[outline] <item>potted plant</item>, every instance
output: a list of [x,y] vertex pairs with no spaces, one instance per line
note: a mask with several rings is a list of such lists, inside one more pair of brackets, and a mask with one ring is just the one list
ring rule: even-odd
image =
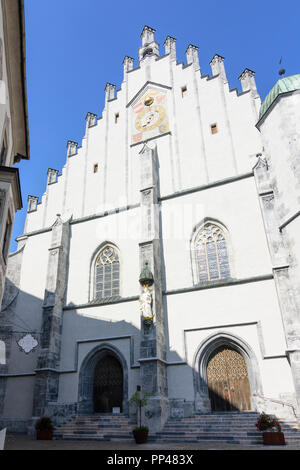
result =
[[147,393],[143,395],[141,394],[140,387],[138,387],[137,391],[133,394],[130,400],[130,404],[135,404],[139,410],[139,426],[133,429],[133,433],[135,440],[137,444],[146,443],[148,438],[149,428],[146,426],[142,426],[141,419],[141,415],[142,407],[147,405],[147,399],[150,394]]
[[53,438],[53,431],[54,427],[50,418],[48,417],[42,417],[35,423],[35,428],[37,432],[37,440],[52,440]]
[[262,412],[259,417],[255,425],[259,431],[262,431],[263,441],[264,445],[285,445],[285,441],[284,434],[281,430],[281,427],[276,417],[272,417]]

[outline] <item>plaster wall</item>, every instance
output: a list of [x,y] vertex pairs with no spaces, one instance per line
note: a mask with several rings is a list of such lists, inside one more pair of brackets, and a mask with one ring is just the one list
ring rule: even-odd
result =
[[[106,340],[107,331],[104,330],[100,336],[104,339],[99,341],[95,340],[96,341],[83,342],[79,344],[78,351],[78,368],[76,373],[61,374],[60,379],[59,394],[58,403],[71,402],[76,402],[78,399],[78,395],[79,373],[82,362],[89,353],[96,347],[102,344],[109,344],[115,347],[122,354],[126,361],[128,373],[128,383],[130,396],[133,394],[136,388],[136,382],[137,378],[135,373],[135,369],[131,369],[131,363],[130,359],[131,351],[131,344],[129,338],[125,338],[117,339],[118,331],[113,331],[113,336],[116,336],[116,339]],[[125,331],[122,331],[120,336],[126,335],[127,332],[125,327]],[[72,363],[74,359],[72,356]],[[103,321],[98,323],[103,323]]]
[[278,211],[281,224],[292,215],[299,210],[299,200],[300,169],[298,161],[299,157],[300,126],[299,122],[300,92],[299,90],[289,94],[278,97],[259,127],[263,137],[264,143],[270,166],[275,194],[278,200]]
[[[175,389],[178,385],[178,371],[191,379],[183,381],[186,393],[179,396],[182,398],[191,399],[194,392],[192,377],[195,355],[201,343],[210,336],[219,332],[229,333],[246,341],[254,353],[258,363],[264,395],[274,398],[282,393],[293,393],[293,383],[289,365],[285,357],[286,345],[281,316],[276,297],[276,292],[273,280],[235,286],[222,287],[207,290],[167,296],[168,338],[169,345],[167,357],[169,362],[187,361],[187,365],[172,366],[168,368],[170,393],[173,398],[176,394]],[[285,380],[278,380],[278,375],[273,373],[277,365],[281,370]],[[183,387],[179,385],[179,393],[183,392]]]
[[6,398],[4,407],[3,418],[9,418],[24,419],[33,417],[32,416],[33,392],[34,388],[34,376],[30,377],[15,377],[11,378],[7,381]]
[[[73,310],[65,310],[63,318],[61,366],[61,370],[72,369],[75,367],[76,349],[76,341],[82,341],[88,343],[89,340],[98,341],[107,341],[107,338],[116,338],[122,336],[131,336],[134,341],[134,348],[131,353],[136,354],[138,350],[140,321],[139,306],[137,301],[133,301],[119,304],[96,306],[83,309]],[[137,357],[135,354],[133,361],[137,362]],[[121,341],[130,342],[128,338]]]
[[[42,207],[38,206],[37,212],[44,214],[40,218],[33,212],[28,215],[27,232],[40,229],[44,219],[45,226],[50,225],[58,212],[65,216],[81,217],[139,201],[139,182],[137,176],[137,169],[143,144],[132,145],[131,134],[135,131],[132,127],[131,108],[128,104],[148,81],[154,82],[156,87],[164,86],[167,94],[167,111],[171,133],[156,139],[160,174],[160,192],[162,196],[181,189],[185,189],[250,171],[253,165],[254,155],[261,151],[260,134],[254,126],[256,118],[254,100],[250,92],[239,94],[235,90],[229,91],[229,86],[218,75],[212,78],[204,77],[191,66],[184,67],[171,61],[168,55],[156,61],[153,59],[128,73],[115,99],[107,100],[102,116],[93,127],[88,127],[77,154],[67,158],[67,162],[57,183],[49,186],[42,199]],[[218,134],[212,134],[210,127],[214,122],[218,125]],[[187,86],[187,95],[183,98],[181,88]],[[93,168],[94,163],[98,163],[98,172],[94,173]],[[119,120],[115,123],[115,116],[118,112]]]
[[[256,193],[254,178],[250,177],[242,180],[168,200],[162,202],[161,212],[166,284],[168,290],[186,287],[193,285],[193,278],[191,254],[191,241],[194,228],[199,226],[205,217],[211,220],[215,220],[224,226],[227,239],[231,277],[239,279],[271,273],[271,262],[258,200]],[[194,275],[194,283],[198,282]]]
[[86,222],[71,225],[71,239],[69,257],[68,284],[67,291],[67,304],[79,304],[86,303],[94,298],[93,285],[94,267],[95,257],[105,242],[109,242],[116,246],[119,251],[120,257],[120,296],[125,297],[136,296],[139,292],[139,259],[138,248],[139,220],[138,209],[131,209],[133,210],[118,213]]

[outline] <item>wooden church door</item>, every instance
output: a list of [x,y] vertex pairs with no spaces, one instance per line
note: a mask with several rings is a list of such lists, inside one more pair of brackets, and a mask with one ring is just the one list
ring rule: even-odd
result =
[[211,402],[212,411],[242,411],[251,410],[250,389],[247,366],[245,361],[242,355],[234,349],[229,346],[221,346],[212,353],[209,359],[207,367],[207,374],[209,394]]
[[111,413],[113,407],[119,407],[122,412],[123,388],[123,373],[121,364],[116,358],[110,355],[106,355],[96,364],[94,375],[94,412],[103,413]]

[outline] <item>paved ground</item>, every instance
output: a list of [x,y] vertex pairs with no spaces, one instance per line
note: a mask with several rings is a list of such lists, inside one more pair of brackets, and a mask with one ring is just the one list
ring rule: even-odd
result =
[[6,437],[5,450],[147,450],[151,451],[162,450],[296,450],[300,451],[300,446],[290,445],[292,446],[269,446],[259,445],[247,446],[227,444],[198,443],[200,444],[184,443],[162,444],[150,443],[137,445],[134,441],[130,442],[110,442],[88,441],[69,441],[65,440],[42,441],[38,441],[34,438],[30,436],[18,434],[8,434]]

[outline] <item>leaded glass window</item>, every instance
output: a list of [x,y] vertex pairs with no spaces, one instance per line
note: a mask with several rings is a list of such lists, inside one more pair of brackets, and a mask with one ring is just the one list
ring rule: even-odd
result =
[[120,269],[119,258],[117,251],[111,246],[107,246],[101,251],[96,260],[95,271],[95,299],[102,299],[111,297],[115,296],[119,296],[120,273]]
[[214,224],[208,223],[200,230],[195,240],[194,251],[197,273],[199,282],[218,280],[228,278],[230,277],[230,272],[227,249],[226,240],[223,232],[221,228]]

